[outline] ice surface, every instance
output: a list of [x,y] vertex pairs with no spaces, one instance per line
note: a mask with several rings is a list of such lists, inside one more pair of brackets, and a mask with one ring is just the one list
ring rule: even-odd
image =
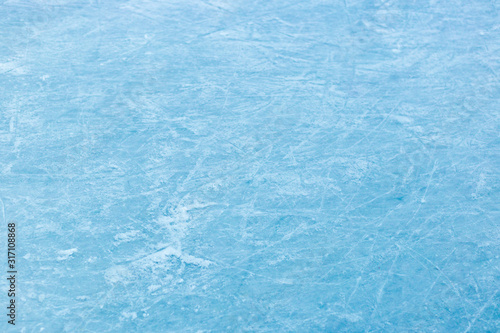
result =
[[[0,197],[4,213],[1,245],[5,251],[6,221],[18,223],[18,320],[15,330],[24,332],[495,332],[500,326],[499,110],[500,36],[499,2],[494,0],[341,0],[337,1],[239,0],[87,0],[0,0]],[[6,280],[1,280],[1,307],[7,306]],[[0,330],[9,330],[4,313]],[[6,271],[6,256],[0,265]]]

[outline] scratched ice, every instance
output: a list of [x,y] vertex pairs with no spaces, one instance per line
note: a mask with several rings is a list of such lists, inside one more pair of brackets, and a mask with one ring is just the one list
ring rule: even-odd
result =
[[[497,0],[319,0],[303,1],[281,0],[1,0],[0,5],[0,157],[1,253],[5,253],[6,221],[18,223],[18,257],[17,332],[494,332],[500,328],[500,216],[499,212],[500,24]],[[6,322],[7,282],[3,277],[1,284],[2,331],[12,329]],[[4,276],[7,259],[2,256],[0,266]]]

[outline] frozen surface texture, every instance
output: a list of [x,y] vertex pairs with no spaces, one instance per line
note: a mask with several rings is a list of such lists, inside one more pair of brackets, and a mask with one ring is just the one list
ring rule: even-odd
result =
[[[33,332],[496,332],[500,326],[499,117],[500,30],[499,3],[494,0],[372,0],[306,1],[234,0],[120,1],[0,0],[0,204],[6,221],[18,222],[19,290],[17,331]],[[2,277],[1,291],[4,309],[6,282]],[[4,246],[6,231],[4,225],[0,231]]]

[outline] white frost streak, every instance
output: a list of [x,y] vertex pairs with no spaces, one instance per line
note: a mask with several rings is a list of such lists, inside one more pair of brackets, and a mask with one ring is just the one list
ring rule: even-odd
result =
[[131,230],[131,231],[120,233],[114,236],[116,246],[117,245],[125,242],[129,242],[137,238],[140,234],[140,232],[136,230]]
[[161,262],[167,260],[167,258],[171,256],[179,258],[182,261],[187,264],[192,264],[197,265],[203,267],[208,267],[212,262],[204,259],[198,258],[188,254],[183,254],[180,250],[170,247],[161,250],[148,256],[149,257],[143,258],[146,260],[156,262]]
[[191,210],[203,208],[216,204],[214,203],[200,203],[196,201],[190,205],[180,206],[171,211],[171,216],[163,216],[158,219],[157,223],[168,230],[171,240],[174,244],[174,247],[170,246],[163,249],[146,257],[154,261],[159,261],[163,260],[168,256],[173,256],[178,258],[187,264],[194,264],[199,266],[206,267],[213,262],[192,256],[187,254],[183,254],[181,250],[181,241],[189,228],[189,221],[191,217],[188,212]]
[[59,257],[56,259],[59,261],[66,260],[75,253],[79,251],[78,250],[77,248],[75,248],[71,249],[58,251]]
[[[153,270],[160,269],[166,271],[170,270],[172,265],[173,261],[178,260],[185,264],[206,267],[214,263],[210,261],[184,253],[183,254],[181,241],[185,236],[190,226],[190,221],[191,217],[188,212],[193,209],[199,209],[216,204],[214,203],[199,203],[196,201],[189,205],[180,205],[171,211],[169,216],[161,216],[157,221],[160,227],[166,229],[170,238],[169,243],[156,245],[159,250],[140,259],[131,261],[129,268],[125,265],[119,265],[111,267],[106,270],[105,277],[108,283],[114,284],[119,282],[128,283],[134,279],[133,272],[139,270]],[[140,232],[133,230],[115,235],[115,245],[122,243],[131,241],[141,236]]]

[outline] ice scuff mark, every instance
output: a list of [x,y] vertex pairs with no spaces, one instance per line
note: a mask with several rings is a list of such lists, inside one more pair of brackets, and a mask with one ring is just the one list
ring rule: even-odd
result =
[[[105,278],[107,282],[111,284],[121,283],[128,284],[137,278],[134,276],[140,272],[153,272],[152,279],[167,280],[172,280],[171,274],[161,275],[157,275],[160,271],[165,273],[171,271],[176,265],[176,261],[180,261],[183,265],[193,265],[205,268],[213,264],[212,261],[196,257],[186,253],[182,249],[182,241],[191,226],[191,219],[190,210],[205,208],[216,204],[211,202],[207,203],[200,203],[195,200],[192,204],[184,205],[179,205],[170,211],[170,216],[160,216],[156,222],[162,228],[167,230],[168,243],[160,243],[155,246],[158,250],[141,258],[134,260],[108,268],[105,273]],[[141,236],[140,232],[136,230],[133,230],[118,234],[114,238],[117,244],[134,240]]]
[[141,235],[139,231],[137,230],[132,230],[130,231],[129,231],[117,234],[114,237],[115,241],[115,245],[119,245],[119,244],[132,241],[136,239]]
[[119,282],[127,284],[126,283],[130,282],[132,275],[131,271],[126,267],[123,265],[117,265],[106,269],[104,276],[106,281],[110,284],[115,284]]
[[126,320],[135,320],[137,317],[137,313],[135,312],[127,312],[125,311],[121,313],[121,317],[120,319],[121,321]]
[[343,319],[348,320],[348,321],[353,323],[362,320],[362,318],[359,314],[351,313],[334,313],[335,316],[341,319]]
[[78,252],[78,249],[76,248],[71,248],[73,249],[63,250],[58,251],[59,257],[56,259],[59,261],[66,260],[71,257],[74,253]]
[[395,119],[397,121],[402,124],[411,124],[413,121],[414,120],[409,117],[401,115],[392,115],[391,118]]
[[183,262],[187,264],[191,264],[203,267],[207,267],[211,264],[214,264],[211,261],[195,257],[191,255],[182,253],[182,251],[178,249],[171,247],[167,247],[146,257],[146,258],[142,259],[147,262],[156,262],[154,263],[162,262],[168,259],[168,257],[175,257],[179,259]]
[[171,216],[162,216],[158,219],[158,223],[162,225],[169,225],[173,222],[179,222],[186,221],[191,217],[188,213],[190,210],[203,208],[217,204],[212,202],[206,203],[200,203],[195,200],[193,204],[183,206],[179,204],[175,209],[171,210]]
[[194,201],[194,203],[187,205],[179,205],[174,209],[170,211],[170,216],[162,216],[158,218],[157,222],[161,227],[166,228],[171,238],[172,242],[176,243],[176,247],[180,248],[180,244],[181,240],[186,234],[190,226],[189,222],[191,218],[189,211],[196,209],[199,209],[214,205],[216,204],[211,202],[207,203],[199,203],[198,201]]
[[[171,271],[176,259],[180,260],[184,264],[189,264],[205,268],[213,264],[213,262],[184,253],[179,249],[171,247],[166,247],[145,257],[132,262],[128,265],[118,265],[108,268],[105,273],[105,280],[111,284],[122,283],[127,284],[132,282],[135,278],[134,274],[142,274],[139,272],[150,271],[154,272],[159,270],[164,271]],[[172,275],[166,274],[164,280],[172,280]]]
[[8,73],[16,75],[22,75],[27,73],[25,66],[21,65],[18,62],[14,61],[10,61],[12,62],[0,63],[0,74],[6,74]]

